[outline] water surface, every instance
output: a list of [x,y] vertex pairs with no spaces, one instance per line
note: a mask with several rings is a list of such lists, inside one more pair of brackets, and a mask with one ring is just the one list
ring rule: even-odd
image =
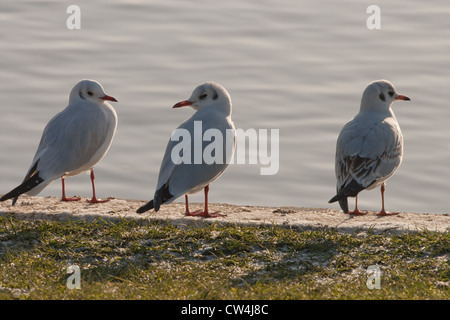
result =
[[[109,154],[96,167],[97,195],[146,200],[152,198],[165,145],[173,129],[194,112],[190,109],[170,109],[176,102],[187,99],[197,85],[206,81],[217,81],[227,88],[233,100],[233,120],[239,129],[280,129],[280,166],[277,175],[260,176],[260,165],[231,165],[226,173],[211,186],[210,201],[236,204],[338,208],[337,204],[326,203],[335,193],[334,156],[336,139],[342,126],[358,112],[362,91],[373,80],[384,78],[393,82],[399,93],[411,96],[412,102],[396,102],[393,106],[405,138],[404,163],[387,184],[386,204],[389,211],[449,213],[450,175],[450,5],[437,1],[381,1],[381,30],[368,30],[366,25],[368,1],[259,1],[205,1],[97,1],[93,3],[58,1],[3,1],[0,5],[0,177],[0,193],[5,193],[20,183],[30,164],[45,125],[51,117],[66,106],[70,90],[79,79],[90,78],[101,81],[107,93],[120,100],[114,106],[119,116],[119,127]],[[67,179],[67,193],[91,196],[89,176],[83,175]],[[77,3],[81,9],[81,30],[70,30],[66,28],[67,6]],[[361,193],[360,200],[361,209],[380,210],[380,194],[375,190]],[[44,190],[41,195],[60,195],[60,182],[55,182]],[[203,201],[200,193],[191,201]]]

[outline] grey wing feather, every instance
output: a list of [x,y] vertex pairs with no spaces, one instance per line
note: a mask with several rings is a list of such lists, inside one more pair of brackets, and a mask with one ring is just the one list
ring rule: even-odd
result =
[[[181,141],[172,141],[172,138],[167,145],[161,166],[156,190],[159,190],[168,183],[168,191],[174,196],[167,203],[184,194],[189,193],[195,193],[211,182],[218,178],[226,169],[229,163],[229,159],[224,159],[223,163],[214,163],[207,165],[203,164],[194,164],[194,158],[193,143],[191,143],[191,148],[190,163],[181,163],[180,160],[183,155],[176,152],[172,153],[173,148]],[[235,129],[230,120],[226,122],[219,116],[216,122],[214,117],[206,110],[203,112],[198,111],[190,118],[180,125],[177,129],[184,129],[191,133],[194,133],[194,121],[202,121],[202,136],[205,131],[212,128],[220,131],[225,138],[227,129]],[[223,142],[224,149],[223,156],[233,154],[227,149],[232,148],[234,152],[235,141],[233,139],[232,144]],[[207,122],[202,120],[208,118]],[[195,137],[191,137],[192,142]]]
[[54,179],[69,172],[78,170],[88,163],[92,157],[103,144],[108,130],[108,126],[106,121],[98,121],[99,118],[107,117],[99,109],[93,108],[91,112],[81,112],[69,107],[51,119],[45,128],[33,162],[33,164],[39,161],[37,169],[41,174],[44,179]]
[[343,129],[338,139],[336,155],[336,172],[338,189],[345,187],[353,180],[359,183],[362,187],[367,188],[377,185],[389,178],[399,166],[402,160],[403,139],[397,124],[389,121],[384,121],[373,126],[367,127],[363,127],[357,122],[349,122]]

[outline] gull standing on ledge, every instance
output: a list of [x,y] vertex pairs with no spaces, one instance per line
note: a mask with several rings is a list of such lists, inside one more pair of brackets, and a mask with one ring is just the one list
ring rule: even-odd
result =
[[[360,112],[349,122],[343,128],[337,140],[335,170],[337,181],[337,193],[328,203],[339,201],[340,206],[344,212],[357,215],[366,214],[358,210],[358,193],[363,190],[370,190],[381,185],[382,208],[378,215],[389,215],[385,210],[384,201],[385,181],[393,175],[402,162],[403,148],[403,137],[398,123],[391,106],[394,101],[399,100],[410,101],[408,97],[397,93],[394,87],[389,81],[379,80],[370,84],[363,93],[361,103]],[[356,197],[354,211],[349,212],[347,197]]]
[[[190,158],[190,163],[183,162],[176,164],[183,155],[179,154],[173,159],[172,150],[180,142],[170,139],[163,158],[160,170],[154,199],[138,209],[136,213],[142,213],[153,208],[158,211],[161,204],[170,203],[180,196],[185,195],[186,210],[185,215],[190,216],[215,217],[224,216],[215,212],[211,214],[208,210],[208,200],[209,184],[221,176],[228,166],[235,149],[235,129],[231,117],[232,106],[230,95],[220,84],[213,82],[208,82],[196,88],[189,99],[175,104],[173,108],[190,106],[197,111],[194,115],[181,124],[174,132],[185,130],[191,134],[188,143],[191,149]],[[205,145],[204,141],[199,148],[195,145],[199,138],[202,142],[205,132],[210,129],[221,134],[223,147],[222,160],[211,163],[206,163],[204,157]],[[205,203],[203,211],[199,210],[194,212],[189,212],[188,195],[195,193],[204,188]],[[201,123],[201,137],[195,137],[196,124]],[[201,162],[197,163],[193,160],[201,155]],[[229,135],[230,130],[233,134],[230,142]],[[196,151],[203,153],[195,155]]]
[[96,199],[94,181],[95,177],[93,168],[106,154],[112,142],[117,126],[117,115],[114,109],[106,100],[118,102],[115,98],[106,95],[101,84],[93,80],[81,80],[74,87],[70,93],[68,106],[49,121],[43,132],[39,145],[30,168],[25,177],[23,183],[2,197],[0,201],[4,201],[13,198],[13,206],[21,194],[36,195],[54,180],[60,178],[62,182],[62,201],[79,201],[79,197],[67,198],[65,192],[65,176],[73,176],[89,170],[92,184],[93,198],[87,202],[94,203],[106,202],[110,199],[102,200]]

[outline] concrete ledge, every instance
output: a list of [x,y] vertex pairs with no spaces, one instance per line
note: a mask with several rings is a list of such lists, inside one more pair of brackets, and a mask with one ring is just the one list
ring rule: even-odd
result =
[[[292,207],[271,207],[243,206],[224,204],[210,204],[210,210],[219,211],[228,216],[221,218],[214,218],[184,217],[184,203],[176,203],[162,206],[159,212],[150,211],[140,215],[134,211],[146,201],[118,199],[113,198],[110,202],[101,204],[89,204],[83,199],[78,202],[62,202],[56,197],[33,197],[21,196],[15,206],[11,206],[11,201],[0,203],[0,216],[11,214],[20,219],[42,219],[63,221],[70,219],[83,219],[88,221],[94,219],[100,219],[111,221],[122,219],[135,219],[151,221],[164,221],[179,225],[196,225],[200,226],[206,223],[252,225],[276,225],[304,230],[333,229],[343,232],[371,231],[377,233],[393,233],[414,232],[425,230],[436,232],[450,232],[450,214],[407,213],[403,212],[398,215],[392,216],[380,217],[371,212],[363,216],[350,216],[337,210],[327,209]],[[201,209],[203,204],[195,203],[191,205],[191,210]]]

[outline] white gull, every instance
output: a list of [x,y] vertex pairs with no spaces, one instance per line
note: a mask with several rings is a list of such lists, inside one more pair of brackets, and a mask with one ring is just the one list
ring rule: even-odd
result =
[[[180,162],[178,158],[174,159],[173,150],[179,142],[173,139],[169,141],[162,161],[155,193],[153,199],[138,209],[136,213],[142,213],[151,209],[158,211],[161,204],[170,203],[180,196],[185,195],[186,210],[185,215],[192,216],[213,217],[224,216],[217,213],[210,213],[208,209],[208,200],[209,184],[221,176],[228,166],[235,149],[235,129],[231,117],[232,107],[230,95],[220,84],[213,82],[208,82],[196,87],[189,99],[175,104],[173,108],[190,106],[197,111],[176,129],[174,133],[178,130],[186,130],[191,134],[189,144],[191,148],[189,161]],[[219,132],[223,139],[222,160],[211,163],[205,161],[203,157],[205,149],[208,145],[203,142],[200,149],[195,147],[196,122],[201,124],[201,140],[206,131],[211,129]],[[196,193],[204,188],[205,203],[203,211],[189,212],[188,194]],[[228,140],[230,129],[232,133],[232,141]],[[201,163],[194,160],[201,156]]]
[[94,203],[105,202],[110,199],[100,200],[96,198],[94,181],[95,177],[93,168],[106,154],[112,142],[117,126],[117,115],[114,109],[107,101],[118,101],[113,97],[106,95],[101,84],[93,80],[81,80],[73,88],[70,93],[68,106],[49,121],[44,130],[35,156],[22,184],[0,198],[0,202],[13,198],[13,206],[21,194],[36,195],[54,180],[60,178],[62,182],[62,201],[78,201],[79,197],[67,198],[65,192],[65,176],[73,176],[89,170],[92,184],[93,198],[87,202]]
[[[401,164],[403,155],[403,137],[398,123],[391,106],[395,100],[411,100],[406,96],[398,94],[392,84],[385,80],[379,80],[371,83],[364,91],[362,97],[360,111],[353,119],[344,126],[337,140],[335,167],[337,182],[337,193],[328,203],[339,201],[340,206],[345,213],[358,214],[366,214],[358,210],[358,193],[363,190],[369,190],[381,186],[382,208],[378,215],[389,215],[385,210],[384,201],[385,181],[390,178]],[[349,212],[347,197],[356,197],[354,211]]]

